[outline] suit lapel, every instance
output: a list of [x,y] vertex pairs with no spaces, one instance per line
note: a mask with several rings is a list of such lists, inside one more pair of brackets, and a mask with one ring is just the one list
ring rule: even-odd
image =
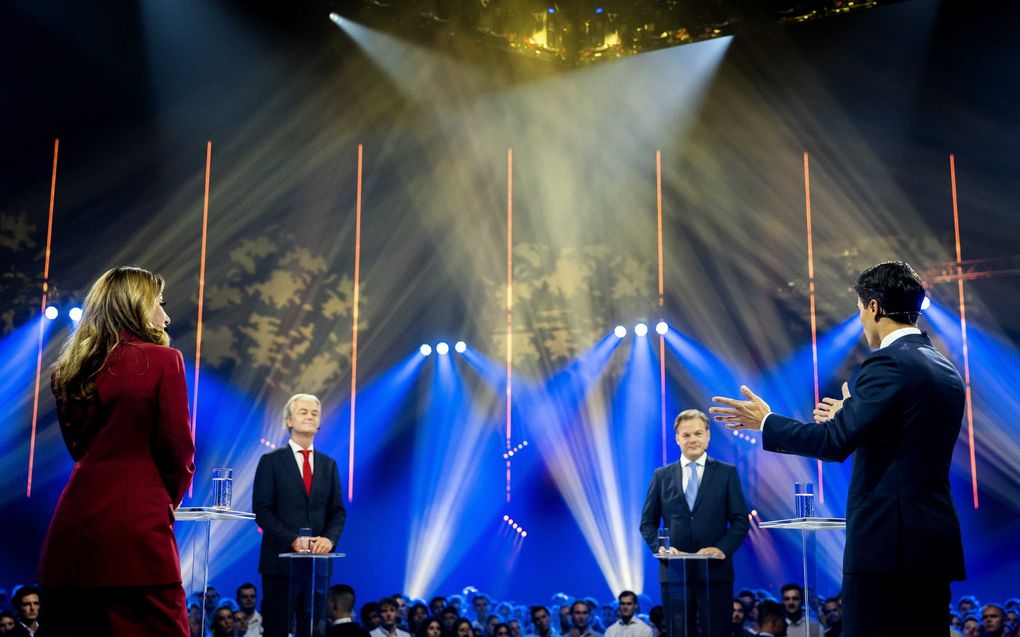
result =
[[683,487],[683,474],[684,470],[683,457],[681,455],[681,459],[675,463],[675,469],[671,473],[675,485],[675,489],[681,503],[682,508],[689,512],[690,512],[690,508],[686,500],[686,499]]
[[[301,471],[298,467],[293,450],[288,443],[287,447],[284,450],[283,458],[282,459],[285,465],[284,471],[292,477],[299,492],[307,498],[308,496],[305,490],[303,478]],[[314,471],[313,473],[313,488],[314,486]]]
[[705,496],[704,495],[710,486],[716,473],[716,462],[710,458],[706,458],[705,466],[700,484],[698,486],[698,493],[693,507],[696,512]]

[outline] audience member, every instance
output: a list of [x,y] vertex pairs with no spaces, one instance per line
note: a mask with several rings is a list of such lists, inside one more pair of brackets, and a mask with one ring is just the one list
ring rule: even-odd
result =
[[1003,637],[1005,630],[1005,609],[995,604],[986,604],[981,610],[981,619],[983,623],[983,637]]
[[601,634],[591,629],[590,624],[590,611],[589,606],[584,600],[577,600],[569,607],[569,611],[571,622],[571,630],[567,633],[568,637],[602,637]]
[[39,618],[41,605],[40,591],[35,587],[26,585],[18,588],[12,599],[12,605],[20,626],[30,637],[34,637],[40,626]]
[[840,637],[842,634],[842,619],[841,602],[838,597],[830,597],[825,600],[822,607],[822,612],[825,619],[825,629],[824,633],[825,637]]
[[731,637],[753,637],[754,633],[746,629],[745,624],[747,612],[746,606],[740,597],[733,598],[733,609],[730,627],[730,633]]
[[633,591],[625,590],[619,594],[618,599],[617,614],[618,618],[616,622],[611,624],[606,630],[605,637],[652,637],[652,628],[635,616],[639,610],[638,597]]
[[962,632],[964,637],[981,637],[982,623],[976,616],[968,615],[964,619]]
[[261,614],[256,610],[257,600],[257,589],[255,585],[249,582],[246,582],[237,588],[235,595],[238,606],[238,610],[244,617],[243,623],[247,629],[241,630],[239,626],[237,632],[239,636],[256,637],[261,637],[263,631]]
[[0,634],[13,634],[18,625],[18,623],[14,614],[8,610],[0,611]]
[[761,600],[758,604],[758,621],[760,629],[757,637],[785,637],[788,633],[788,629],[786,613],[784,606],[771,600]]
[[424,603],[416,602],[410,606],[406,612],[406,623],[408,632],[413,635],[417,635],[419,629],[428,617],[428,609]]
[[222,605],[215,609],[212,616],[211,630],[213,637],[234,637],[234,621],[233,612],[230,607],[226,605]]
[[400,628],[398,624],[399,620],[397,601],[392,598],[384,598],[378,602],[380,622],[378,626],[370,632],[373,637],[410,637],[410,634]]
[[651,608],[649,612],[649,620],[653,633],[653,637],[660,637],[666,634],[665,619],[664,609],[662,605],[656,605]]
[[455,627],[460,618],[455,607],[447,606],[440,613],[441,626],[443,633],[443,637],[454,637]]
[[492,631],[491,637],[511,637],[511,630],[508,624],[504,623],[498,623],[493,626]]
[[[811,621],[804,605],[804,594],[803,589],[799,584],[789,583],[781,588],[781,598],[786,614],[786,621],[791,635],[798,637],[819,637],[821,633],[821,627],[817,622]],[[759,613],[758,621],[760,626],[762,621]]]
[[381,622],[380,611],[378,603],[374,602],[369,602],[362,606],[359,614],[361,622],[363,628],[370,632],[379,626]]
[[484,623],[487,619],[489,615],[488,609],[489,605],[489,600],[487,596],[481,593],[476,593],[471,603],[474,613],[474,621],[477,626],[484,628]]
[[458,618],[454,625],[453,636],[456,637],[473,637],[474,633],[472,622],[465,618]]
[[241,609],[233,611],[234,621],[234,625],[235,635],[238,637],[246,637],[249,627],[248,618]]
[[428,605],[430,614],[433,617],[439,617],[441,613],[447,604],[446,598],[442,596],[435,596],[430,600]]
[[507,623],[511,630],[511,637],[523,637],[523,630],[520,621],[515,618],[508,621]]
[[968,595],[961,598],[958,603],[957,609],[962,616],[966,617],[966,615],[978,612],[979,604],[975,596]]
[[327,629],[324,637],[369,637],[369,632],[360,625],[353,621],[353,614],[355,606],[355,592],[351,586],[344,584],[337,584],[329,588],[326,604]]
[[441,637],[442,633],[442,625],[439,619],[435,618],[427,618],[421,622],[415,633],[414,633],[416,637]]
[[554,637],[554,632],[550,624],[550,615],[548,609],[543,606],[532,606],[530,609],[530,614],[532,626],[532,631],[530,634],[539,637]]

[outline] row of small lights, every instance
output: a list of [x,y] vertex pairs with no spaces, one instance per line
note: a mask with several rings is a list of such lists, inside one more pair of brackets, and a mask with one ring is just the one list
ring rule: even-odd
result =
[[[50,320],[54,320],[60,316],[60,309],[54,305],[49,305],[44,312],[44,316]],[[82,318],[82,308],[75,306],[68,309],[68,316],[72,321],[77,322]]]
[[[634,327],[634,334],[638,336],[645,336],[648,332],[648,324],[639,321]],[[659,321],[655,326],[655,332],[660,335],[665,335],[669,329],[668,324],[664,321]],[[619,338],[624,338],[627,334],[628,331],[626,327],[622,325],[617,325],[614,330],[614,335]]]
[[733,435],[738,438],[747,441],[752,444],[756,444],[756,438],[747,435],[740,431],[734,430]]
[[260,438],[260,444],[272,449],[276,449],[277,445],[268,440],[264,438]]
[[527,537],[528,533],[524,530],[522,526],[520,525],[507,515],[504,515],[503,518],[504,522],[519,534],[522,538]]
[[515,447],[509,450],[503,454],[503,458],[506,459],[513,456],[521,451],[524,447],[528,446],[528,442],[526,440],[519,444]]
[[[428,344],[422,344],[419,349],[420,354],[423,356],[430,356],[434,350],[438,355],[446,355],[449,353],[450,347],[447,343],[441,341],[435,345],[435,348]],[[464,341],[457,341],[454,346],[454,350],[458,353],[464,353],[468,347]]]

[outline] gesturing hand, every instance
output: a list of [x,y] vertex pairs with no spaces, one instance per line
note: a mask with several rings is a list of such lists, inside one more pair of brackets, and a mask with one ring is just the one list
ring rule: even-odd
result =
[[842,399],[836,399],[827,397],[817,404],[813,412],[815,423],[821,423],[833,419],[838,411],[842,408],[843,403],[850,395],[848,383],[844,382],[842,386]]
[[717,396],[713,397],[712,401],[728,407],[712,407],[708,410],[715,415],[716,421],[725,423],[729,429],[748,429],[756,431],[761,430],[761,422],[771,411],[769,405],[762,399],[755,394],[746,386],[741,385],[741,393],[749,400],[740,400]]

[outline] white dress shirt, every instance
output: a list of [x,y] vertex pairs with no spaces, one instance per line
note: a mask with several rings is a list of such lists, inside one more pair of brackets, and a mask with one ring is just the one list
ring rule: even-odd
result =
[[626,624],[619,620],[613,624],[606,630],[605,637],[652,637],[651,627],[635,616],[634,616],[630,622]]
[[[292,439],[290,439],[289,444],[298,467],[299,475],[303,476],[304,456],[301,452],[304,449]],[[309,463],[313,476],[314,474],[314,453],[310,453],[308,456]],[[310,451],[314,451],[314,445],[310,445],[307,450]]]
[[[922,334],[921,330],[915,327],[905,327],[893,331],[886,335],[881,342],[879,349],[887,347],[900,338],[909,335]],[[769,412],[761,421],[760,429],[763,433],[766,420],[773,412]]]
[[[690,480],[690,475],[689,464],[692,462],[683,455],[681,463],[683,469],[682,474],[682,491],[685,493]],[[693,461],[697,472],[698,483],[699,489],[702,482],[705,465],[707,458],[707,452],[704,452],[700,457]]]

